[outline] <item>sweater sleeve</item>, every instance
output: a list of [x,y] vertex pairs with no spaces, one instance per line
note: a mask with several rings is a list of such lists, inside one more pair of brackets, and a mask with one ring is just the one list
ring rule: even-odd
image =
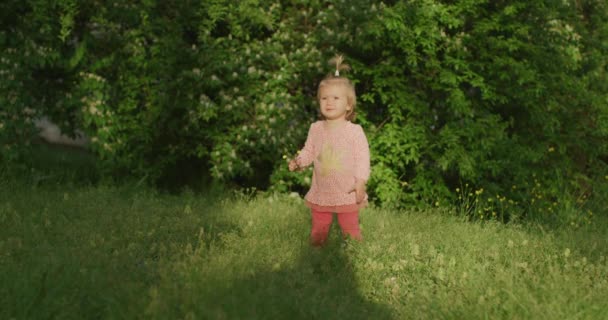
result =
[[368,141],[362,128],[359,124],[355,128],[354,140],[354,144],[355,172],[355,177],[360,180],[367,181],[370,175],[370,154]]
[[304,147],[300,151],[296,159],[298,166],[302,167],[306,167],[310,165],[314,161],[314,157],[315,153],[313,139],[314,131],[314,122],[310,127],[306,141]]

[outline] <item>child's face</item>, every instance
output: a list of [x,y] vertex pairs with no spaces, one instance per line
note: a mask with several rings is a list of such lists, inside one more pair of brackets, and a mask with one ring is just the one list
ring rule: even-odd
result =
[[346,119],[346,114],[350,111],[352,106],[349,104],[347,94],[347,88],[341,85],[325,85],[320,88],[319,94],[320,110],[325,119],[330,120],[335,120]]

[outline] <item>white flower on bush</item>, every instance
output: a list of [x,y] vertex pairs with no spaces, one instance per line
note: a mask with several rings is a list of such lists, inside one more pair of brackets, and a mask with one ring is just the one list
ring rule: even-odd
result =
[[97,115],[97,116],[101,115],[101,112],[97,109],[95,105],[89,105],[89,106],[88,110],[91,115]]

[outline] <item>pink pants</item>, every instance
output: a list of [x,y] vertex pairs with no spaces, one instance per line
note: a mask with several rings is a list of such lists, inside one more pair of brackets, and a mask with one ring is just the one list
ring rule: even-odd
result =
[[[321,212],[313,209],[312,212],[312,228],[310,238],[312,246],[321,246],[326,242],[332,222],[333,214],[332,212]],[[345,237],[349,236],[360,241],[362,238],[358,219],[359,211],[355,211],[353,212],[337,213],[338,222],[342,230],[343,236]]]

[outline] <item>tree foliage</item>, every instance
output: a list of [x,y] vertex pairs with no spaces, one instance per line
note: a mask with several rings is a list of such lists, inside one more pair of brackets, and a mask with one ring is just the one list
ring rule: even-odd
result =
[[283,191],[305,190],[310,182],[303,174],[288,173],[283,157],[292,155],[302,145],[309,123],[317,119],[316,84],[329,71],[324,62],[336,52],[344,53],[354,69],[350,75],[356,84],[360,102],[357,121],[365,127],[372,150],[372,174],[369,191],[377,203],[387,206],[421,205],[456,200],[455,188],[468,183],[519,200],[535,186],[534,179],[555,188],[546,192],[552,198],[565,190],[585,193],[606,174],[608,124],[606,66],[608,31],[608,6],[602,1],[489,1],[485,0],[335,1],[206,0],[121,2],[64,0],[60,1],[5,1],[1,4],[0,61],[0,135],[3,160],[17,162],[35,132],[31,119],[47,114],[69,132],[83,127],[91,138],[91,148],[100,157],[104,171],[116,177],[130,175],[160,184],[208,176],[216,180]]

